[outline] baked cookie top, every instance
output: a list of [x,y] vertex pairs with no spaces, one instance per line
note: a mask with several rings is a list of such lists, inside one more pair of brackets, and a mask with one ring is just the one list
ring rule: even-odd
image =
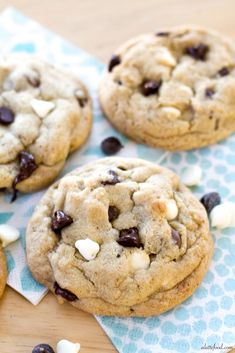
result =
[[130,40],[118,49],[111,59],[108,68],[101,81],[100,88],[100,99],[103,110],[115,127],[125,134],[138,141],[172,150],[184,150],[208,145],[225,137],[235,130],[235,47],[230,41],[214,31],[192,26],[185,26],[181,27],[171,28],[155,33],[143,35]]
[[91,126],[92,115],[91,108],[91,101],[85,87],[79,80],[76,75],[55,67],[35,56],[20,54],[22,55],[9,55],[2,58],[0,62],[0,84],[1,88],[0,99],[0,188],[16,189],[25,192],[32,191],[47,185],[55,178],[63,166],[68,154],[80,146],[88,136]]
[[[213,248],[208,228],[208,221],[204,207],[180,181],[172,171],[140,159],[118,158],[113,157],[96,161],[75,170],[50,187],[38,205],[29,223],[27,231],[27,257],[30,268],[35,278],[47,286],[57,295],[59,300],[64,298],[79,308],[96,313],[126,315],[152,315],[160,311],[155,305],[146,305],[150,299],[173,288],[190,276],[211,253]],[[175,293],[165,301],[163,312],[182,300],[181,293]],[[194,289],[202,281],[196,275],[191,285]],[[138,305],[145,303],[144,309],[138,313]],[[207,270],[208,260],[203,267],[203,275]]]
[[3,252],[3,250],[1,244],[0,245],[0,299],[2,296],[5,288],[7,277],[7,269],[5,256]]

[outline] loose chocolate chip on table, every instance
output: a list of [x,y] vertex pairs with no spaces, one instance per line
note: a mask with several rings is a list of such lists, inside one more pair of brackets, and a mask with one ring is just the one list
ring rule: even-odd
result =
[[118,178],[118,176],[116,172],[112,170],[109,170],[108,172],[111,176],[112,174],[112,179],[110,180],[102,181],[102,185],[114,185],[121,182],[120,181]]
[[18,156],[19,162],[19,172],[17,176],[15,178],[12,185],[13,191],[12,199],[11,202],[12,202],[16,199],[17,195],[16,185],[20,182],[26,179],[31,176],[31,175],[38,167],[35,161],[34,156],[30,153],[26,151],[21,151]]
[[139,248],[142,246],[141,241],[139,235],[138,229],[135,227],[131,227],[133,228],[125,229],[121,230],[120,233],[118,241],[117,239],[118,244],[127,247],[135,247]]
[[181,244],[181,237],[178,231],[172,228],[171,232],[172,238],[175,244],[179,246],[180,248]]
[[209,49],[208,45],[202,44],[202,43],[197,45],[189,47],[188,46],[185,50],[185,52],[188,56],[189,55],[195,59],[198,60],[204,61],[206,58],[207,54],[209,50]]
[[146,96],[147,96],[158,93],[160,87],[162,82],[161,80],[156,81],[152,80],[150,81],[145,81],[142,85],[141,90],[143,95]]
[[31,86],[35,88],[38,88],[39,87],[41,83],[39,79],[40,78],[32,77],[26,75],[26,77],[25,75],[26,79]]
[[205,96],[209,98],[213,98],[212,97],[215,93],[214,89],[212,88],[206,88],[205,92]]
[[108,210],[108,214],[109,222],[113,222],[116,218],[117,219],[120,213],[119,209],[118,208],[114,206],[110,206]]
[[7,125],[11,124],[12,123],[13,123],[15,116],[13,112],[10,108],[3,106],[4,107],[0,107],[0,124]]
[[77,296],[68,290],[66,289],[61,288],[58,284],[59,283],[55,282],[54,285],[55,294],[62,297],[68,301],[71,302],[77,300],[78,298]]
[[109,63],[108,67],[108,71],[111,72],[115,66],[119,65],[121,62],[121,60],[119,56],[117,55],[112,55],[112,56]]
[[69,226],[72,222],[73,224],[73,220],[69,215],[65,214],[62,210],[57,210],[54,214],[53,218],[52,216],[52,220],[51,229],[56,233],[60,233],[61,230],[67,226]]
[[226,67],[222,67],[224,68],[221,68],[218,72],[219,75],[223,77],[223,76],[227,76],[229,73],[229,69]]
[[169,36],[170,34],[170,32],[158,32],[157,31],[156,36],[165,37]]
[[112,155],[115,154],[120,151],[121,148],[123,148],[123,146],[119,140],[118,138],[112,136],[103,140],[101,144],[101,148],[104,154],[108,155]]
[[216,192],[212,192],[205,194],[200,200],[201,204],[202,203],[206,210],[209,215],[213,208],[221,203],[221,199],[220,195]]
[[34,347],[32,353],[55,353],[51,346],[47,344],[41,343],[43,344],[38,344],[38,345]]

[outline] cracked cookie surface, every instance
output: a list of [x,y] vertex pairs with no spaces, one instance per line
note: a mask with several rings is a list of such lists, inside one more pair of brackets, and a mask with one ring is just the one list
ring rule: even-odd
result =
[[0,299],[2,296],[5,288],[7,277],[7,269],[6,260],[1,244],[0,245]]
[[51,186],[38,205],[29,223],[26,238],[28,263],[34,277],[49,288],[57,297],[60,302],[66,300],[76,307],[89,312],[106,315],[133,316],[144,316],[157,315],[175,306],[191,295],[200,283],[207,270],[213,250],[213,243],[209,232],[207,215],[203,206],[193,195],[190,190],[183,185],[172,171],[140,159],[118,158],[112,157],[93,162],[75,170]]
[[88,136],[91,127],[92,117],[91,100],[85,87],[74,74],[55,67],[37,57],[28,55],[13,55],[2,57],[0,64],[0,84],[1,88],[0,97],[0,188],[16,189],[22,192],[30,192],[46,186],[55,179],[63,167],[68,155],[82,145]]
[[231,134],[235,129],[235,48],[234,44],[216,32],[198,27],[182,27],[170,28],[154,34],[147,34],[132,39],[118,49],[111,59],[108,68],[101,81],[99,95],[102,108],[107,117],[118,130],[137,141],[156,147],[160,147],[170,150],[187,150],[212,144]]

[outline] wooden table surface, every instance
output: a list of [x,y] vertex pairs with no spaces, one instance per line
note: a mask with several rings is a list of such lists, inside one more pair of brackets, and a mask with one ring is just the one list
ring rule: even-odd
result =
[[[0,11],[10,4],[36,20],[53,31],[63,36],[75,44],[85,49],[106,63],[115,47],[130,37],[146,31],[155,31],[163,26],[191,23],[210,26],[231,36],[235,39],[235,26],[234,22],[235,6],[235,0],[128,0],[68,0],[64,1],[52,0],[10,0],[0,0]],[[81,343],[81,353],[110,353],[116,351],[100,327],[91,315],[75,310],[68,305],[59,306],[52,295],[48,295],[36,308],[8,287],[0,304],[0,353],[31,353],[33,346],[44,341],[55,347],[58,340],[65,338]]]

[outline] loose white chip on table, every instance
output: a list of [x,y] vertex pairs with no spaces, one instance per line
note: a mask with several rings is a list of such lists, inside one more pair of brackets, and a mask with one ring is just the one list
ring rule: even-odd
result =
[[223,203],[218,205],[213,208],[210,214],[210,218],[212,227],[215,227],[219,229],[222,229],[235,226],[235,203],[229,202],[225,202]]
[[202,175],[202,170],[200,166],[196,165],[194,166],[192,166],[184,168],[181,174],[181,180],[186,186],[190,186],[199,185],[201,181]]
[[63,339],[64,340],[59,341],[57,345],[57,353],[78,353],[80,350],[80,344],[78,343],[73,343],[67,340]]
[[0,224],[0,239],[2,243],[2,246],[5,247],[9,245],[11,243],[15,241],[20,238],[20,233],[18,229],[10,225],[6,224]]
[[94,259],[99,251],[100,247],[98,243],[88,238],[84,239],[81,239],[76,241],[75,246],[83,257],[87,260],[89,261]]
[[39,117],[43,118],[47,116],[49,112],[53,110],[55,108],[55,104],[52,102],[36,99],[35,98],[31,100],[30,104],[34,111]]

